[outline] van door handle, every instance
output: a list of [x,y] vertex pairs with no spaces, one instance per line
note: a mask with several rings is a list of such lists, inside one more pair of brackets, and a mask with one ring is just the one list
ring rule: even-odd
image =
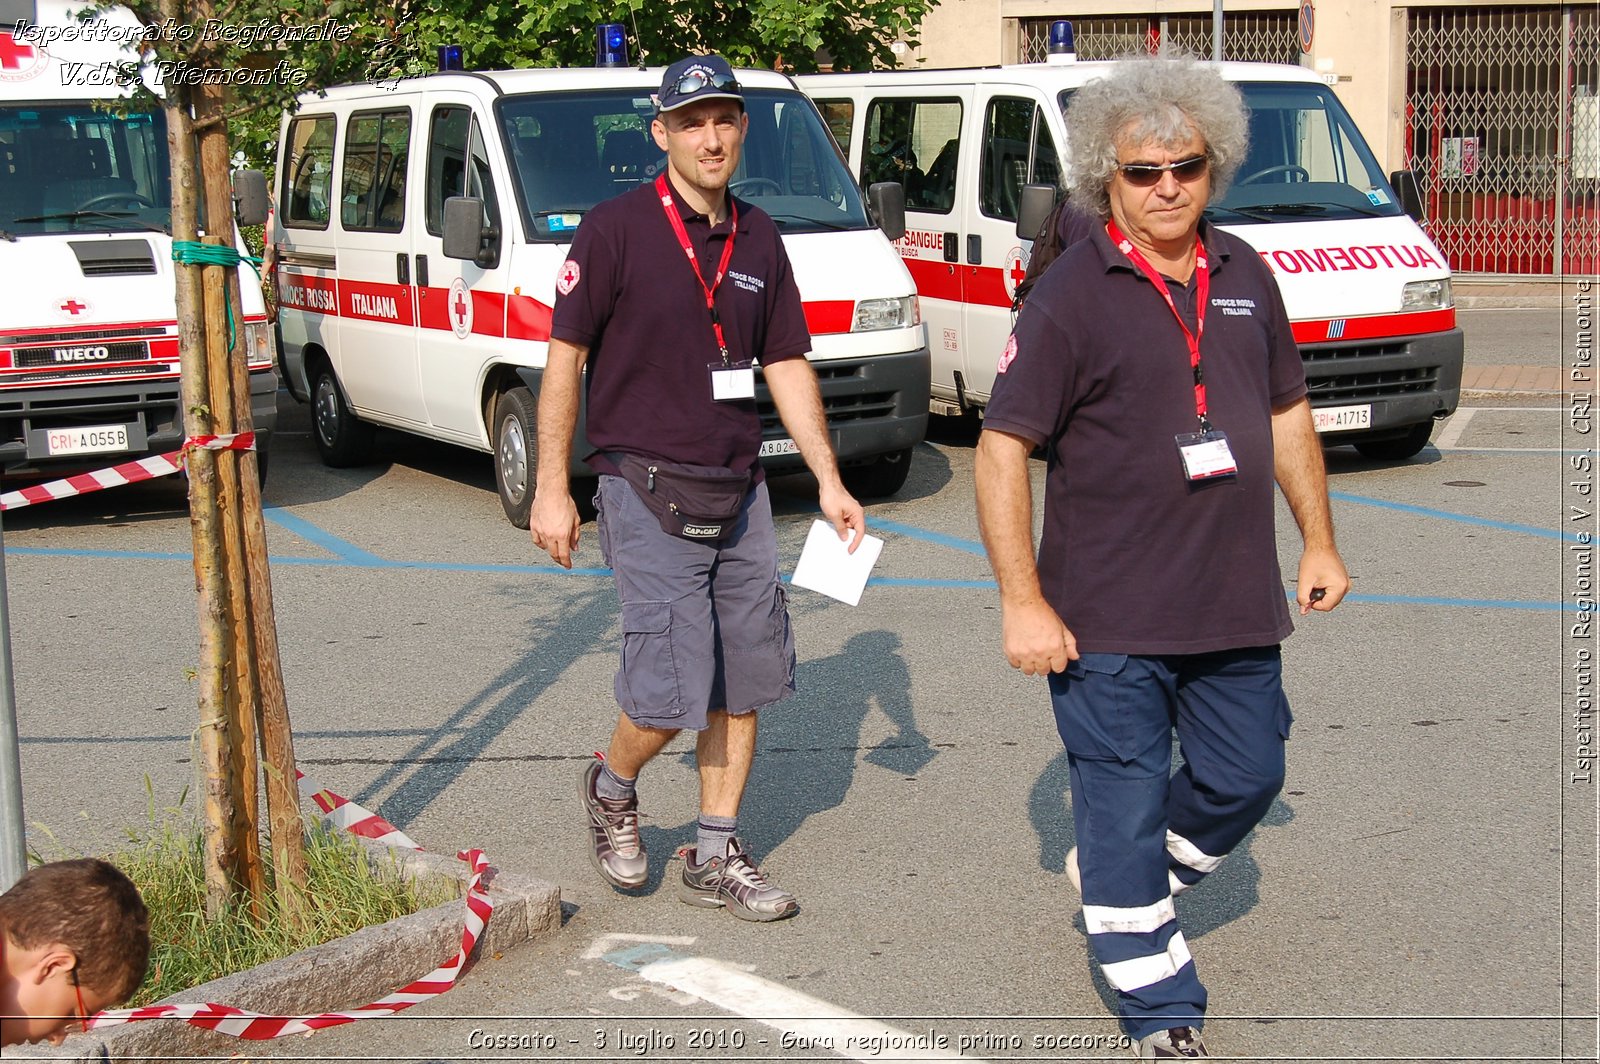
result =
[[945,261],[952,262],[959,262],[958,247],[958,234],[954,232],[947,232],[943,234],[942,245]]
[[406,253],[397,253],[397,281],[399,284],[409,286],[410,282],[409,257]]
[[421,288],[426,289],[429,285],[429,279],[428,260],[426,255],[418,254],[416,257],[416,266],[415,270],[417,281],[417,285]]
[[967,263],[973,265],[980,265],[982,260],[981,234],[968,234],[967,239]]

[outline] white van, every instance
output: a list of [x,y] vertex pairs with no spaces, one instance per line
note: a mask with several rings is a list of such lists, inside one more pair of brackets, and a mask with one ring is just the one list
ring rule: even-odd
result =
[[[166,122],[160,106],[107,106],[128,96],[141,77],[136,43],[142,29],[125,8],[114,8],[81,22],[70,13],[84,5],[38,0],[35,20],[0,24],[0,281],[7,295],[0,303],[0,476],[36,479],[119,464],[140,456],[177,450],[184,439],[171,229],[171,187]],[[262,468],[276,413],[277,381],[271,331],[257,275],[241,266],[242,334],[250,371],[251,408]]]
[[[511,523],[526,528],[533,491],[536,399],[545,362],[557,275],[583,214],[598,202],[653,179],[666,162],[648,133],[662,71],[622,67],[443,73],[395,82],[346,86],[303,98],[282,123],[276,240],[281,339],[288,389],[313,405],[316,443],[325,463],[348,466],[369,458],[376,424],[492,453],[501,502]],[[926,432],[930,362],[912,278],[872,219],[815,108],[788,78],[768,71],[740,71],[750,129],[732,191],[767,211],[780,226],[805,308],[828,425],[847,485],[860,496],[892,495],[906,480],[912,449]],[[757,399],[764,430],[763,459],[770,471],[804,468],[763,385]],[[573,475],[588,475],[581,441],[574,451]],[[451,246],[469,202],[466,246]]]
[[[1250,151],[1227,195],[1206,212],[1210,220],[1254,246],[1277,279],[1305,362],[1315,422],[1326,444],[1349,442],[1371,458],[1401,459],[1425,447],[1434,421],[1455,411],[1459,398],[1464,336],[1456,324],[1448,263],[1405,208],[1335,94],[1311,71],[1291,66],[1224,62],[1220,72],[1239,87],[1250,110]],[[861,182],[904,181],[907,231],[897,245],[918,286],[933,356],[932,410],[943,414],[982,409],[992,389],[998,357],[1012,326],[1014,294],[1026,267],[1036,229],[1018,221],[1026,184],[1059,185],[1068,154],[1062,113],[1074,90],[1111,66],[1092,62],[962,69],[803,76],[796,80],[817,101]],[[1414,196],[1411,174],[1396,174],[1395,187]]]

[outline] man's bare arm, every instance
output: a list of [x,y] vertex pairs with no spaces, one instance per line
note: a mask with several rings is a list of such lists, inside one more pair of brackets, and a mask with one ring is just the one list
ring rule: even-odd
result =
[[1302,534],[1304,549],[1297,578],[1296,596],[1302,616],[1313,609],[1326,612],[1335,608],[1347,593],[1351,581],[1336,547],[1321,444],[1314,428],[1309,401],[1305,397],[1273,410],[1271,420],[1273,437],[1275,477]]
[[557,565],[570,569],[579,540],[579,516],[570,492],[568,473],[579,406],[582,371],[590,349],[563,340],[551,339],[538,402],[538,457],[534,499],[530,515],[530,534],[535,546],[548,552]]
[[853,530],[850,553],[857,548],[865,531],[864,511],[860,504],[844,487],[828,435],[826,420],[815,372],[806,358],[792,358],[763,367],[763,375],[783,423],[818,483],[820,508],[842,539]]

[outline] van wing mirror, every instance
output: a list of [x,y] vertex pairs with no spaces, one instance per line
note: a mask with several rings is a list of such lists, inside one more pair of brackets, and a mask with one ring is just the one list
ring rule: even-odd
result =
[[1407,214],[1420,223],[1424,220],[1424,206],[1419,179],[1414,171],[1400,170],[1390,174],[1390,183],[1396,193],[1400,205]]
[[1046,219],[1056,204],[1058,191],[1053,184],[1031,183],[1021,186],[1016,231],[1019,238],[1032,241],[1038,237]]
[[873,219],[890,241],[895,241],[904,236],[906,230],[905,215],[905,187],[898,182],[876,182],[868,187],[868,203]]
[[260,170],[238,170],[232,174],[232,194],[237,222],[242,227],[264,225],[267,219],[269,206],[266,177]]
[[499,229],[483,225],[484,201],[477,197],[457,197],[446,198],[443,209],[443,254],[449,258],[471,261],[483,269],[493,268],[499,262]]

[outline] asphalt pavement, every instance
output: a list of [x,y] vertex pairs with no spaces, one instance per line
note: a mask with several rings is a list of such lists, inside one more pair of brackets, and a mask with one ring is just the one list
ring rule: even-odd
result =
[[[573,573],[558,571],[500,513],[487,455],[383,433],[385,463],[347,471],[322,468],[308,435],[305,409],[285,395],[265,497],[279,631],[299,764],[322,784],[375,809],[433,851],[482,846],[494,863],[559,883],[568,914],[562,931],[532,946],[480,959],[455,990],[399,1016],[240,1049],[245,1057],[400,1060],[1089,1059],[1124,1056],[1062,862],[1073,841],[1066,768],[1042,681],[1014,673],[1000,656],[998,598],[978,540],[972,485],[973,426],[941,420],[898,497],[869,506],[868,523],[887,543],[873,582],[858,608],[794,590],[800,695],[763,716],[758,762],[741,820],[741,837],[804,908],[794,921],[758,926],[676,901],[674,849],[693,841],[696,790],[689,742],[679,739],[640,784],[652,878],[637,896],[614,893],[585,860],[576,777],[615,719],[616,597],[587,523]],[[1593,449],[1559,391],[1474,394],[1417,460],[1379,464],[1339,447],[1328,452],[1338,538],[1356,584],[1340,610],[1303,619],[1284,649],[1294,722],[1287,787],[1259,829],[1178,910],[1211,998],[1208,1038],[1219,1055],[1249,1059],[1594,1059],[1596,1042],[1595,785],[1579,776],[1575,658],[1585,517],[1573,460]],[[105,851],[172,805],[194,814],[196,608],[189,527],[177,486],[151,483],[5,513],[4,540],[29,842],[46,856]],[[1566,366],[1574,339],[1558,311],[1463,311],[1471,366]],[[793,476],[773,481],[781,557],[791,570],[815,511],[814,486]],[[1280,506],[1279,555],[1292,573],[1298,538]]]

